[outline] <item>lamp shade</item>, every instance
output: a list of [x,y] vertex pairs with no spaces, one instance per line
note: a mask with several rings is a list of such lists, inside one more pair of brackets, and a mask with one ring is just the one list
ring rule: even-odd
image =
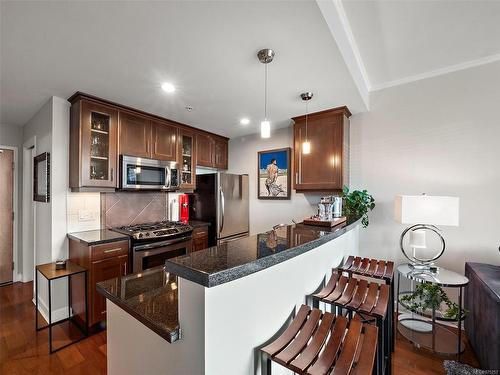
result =
[[404,224],[423,224],[449,226],[459,226],[459,197],[416,195],[418,196],[406,195],[398,195],[395,199],[395,219]]

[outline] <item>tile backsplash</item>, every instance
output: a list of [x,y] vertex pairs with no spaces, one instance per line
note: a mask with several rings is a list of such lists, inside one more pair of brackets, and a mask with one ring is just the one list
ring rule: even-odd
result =
[[77,193],[67,192],[67,229],[68,233],[75,232],[98,229],[100,228],[100,193]]
[[167,219],[167,193],[163,192],[125,192],[101,193],[101,227],[106,228],[110,228],[128,225],[150,222],[165,220]]

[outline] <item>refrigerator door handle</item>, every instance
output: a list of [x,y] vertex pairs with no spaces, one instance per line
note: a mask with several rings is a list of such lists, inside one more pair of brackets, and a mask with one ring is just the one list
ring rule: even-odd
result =
[[224,226],[225,202],[224,193],[221,187],[220,190],[220,195],[221,213],[221,222],[219,230],[219,233],[223,233],[222,232]]

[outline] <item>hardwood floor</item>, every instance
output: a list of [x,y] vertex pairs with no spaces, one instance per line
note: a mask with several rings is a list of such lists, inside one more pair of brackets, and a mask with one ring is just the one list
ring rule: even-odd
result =
[[[32,300],[32,283],[16,283],[16,284],[0,287],[0,375],[37,374],[106,374],[106,335],[105,331],[94,335],[51,355],[48,354],[48,330],[42,330],[35,334],[35,310]],[[396,350],[393,356],[393,374],[400,375],[424,375],[445,374],[442,364],[444,358],[439,357],[424,350],[417,349],[405,339],[398,335],[396,343]],[[62,345],[67,339],[65,332],[69,331],[68,326],[59,329],[55,331],[56,345]],[[467,347],[462,359],[466,363],[477,366],[477,362],[471,349]]]

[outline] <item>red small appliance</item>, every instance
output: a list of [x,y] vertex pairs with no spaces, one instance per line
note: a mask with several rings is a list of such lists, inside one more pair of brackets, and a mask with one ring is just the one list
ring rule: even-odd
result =
[[184,223],[187,223],[189,220],[189,203],[188,194],[183,194],[179,195],[179,220]]

